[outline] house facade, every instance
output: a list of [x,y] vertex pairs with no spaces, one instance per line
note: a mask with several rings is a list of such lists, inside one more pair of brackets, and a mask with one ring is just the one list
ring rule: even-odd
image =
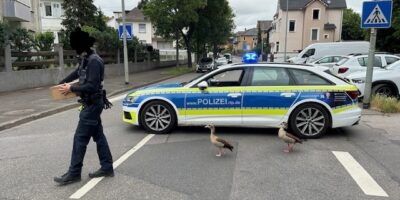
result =
[[[346,0],[278,0],[278,7],[272,23],[272,29],[270,32],[270,44],[272,48],[271,50],[276,53],[284,52],[286,25],[286,15],[288,15],[287,40],[287,52],[297,52],[305,48],[309,45],[314,43],[331,42],[341,41],[341,37],[343,16],[343,11],[346,7]],[[286,1],[289,2],[287,8]]]
[[[133,35],[138,38],[139,42],[146,44],[152,45],[156,49],[173,49],[173,42],[166,40],[159,36],[155,35],[155,30],[151,22],[148,18],[144,16],[143,12],[139,8],[135,8],[130,11],[126,13],[126,19],[125,17],[126,24],[132,24],[132,29]],[[113,21],[111,20],[115,19],[115,23],[114,28],[117,29],[120,24],[122,24],[122,12],[114,12],[113,18],[109,21],[108,25],[112,27]]]
[[25,28],[31,32],[36,32],[38,29],[38,16],[37,18],[38,13],[36,12],[38,5],[38,0],[0,0],[0,21],[6,22],[13,28]]
[[240,31],[235,34],[234,43],[234,51],[238,53],[242,52],[249,51],[253,50],[257,45],[257,39],[258,29],[256,28],[250,28],[252,29],[247,29],[244,31]]
[[38,11],[39,15],[39,32],[51,32],[54,34],[55,38],[55,43],[59,43],[59,33],[63,27],[61,24],[63,18],[62,17],[64,14],[64,10],[63,10],[61,5],[63,2],[63,0],[38,0],[39,2],[39,7]]

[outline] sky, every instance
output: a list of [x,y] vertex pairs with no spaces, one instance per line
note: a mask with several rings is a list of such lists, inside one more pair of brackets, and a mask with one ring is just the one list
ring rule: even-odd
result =
[[[258,20],[271,20],[276,11],[277,7],[277,0],[228,0],[234,12],[235,16],[235,21],[236,27],[235,32],[239,31],[243,31],[244,29],[255,28]],[[108,16],[112,16],[113,11],[122,11],[121,0],[94,0],[94,4],[98,7]],[[363,0],[346,0],[348,8],[351,8],[360,14],[362,5]],[[139,0],[125,0],[125,9],[130,10],[138,5]]]

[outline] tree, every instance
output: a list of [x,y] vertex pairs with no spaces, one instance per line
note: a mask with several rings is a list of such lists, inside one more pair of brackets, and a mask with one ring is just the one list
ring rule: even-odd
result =
[[206,0],[149,0],[144,6],[144,14],[149,17],[152,22],[156,28],[156,34],[161,36],[165,38],[171,38],[177,31],[184,40],[187,51],[188,57],[188,67],[191,68],[192,66],[192,60],[191,58],[192,48],[191,44],[194,31],[194,25],[198,22],[199,18],[198,14],[198,10],[204,8],[207,2]]
[[46,32],[44,33],[40,33],[36,34],[36,36],[34,40],[35,45],[35,49],[38,51],[49,51],[51,50],[54,43],[54,38],[55,40],[54,34],[51,32]]
[[345,9],[343,15],[342,35],[342,40],[364,40],[365,31],[360,27],[361,23],[361,18],[359,14],[355,12],[351,9]]
[[63,18],[62,23],[66,28],[66,32],[68,33],[72,31],[77,27],[81,27],[85,25],[92,26],[96,20],[95,21],[96,12],[97,14],[97,9],[95,5],[93,4],[93,0],[70,0],[66,1],[63,1],[62,6],[62,7],[64,11],[64,20]]
[[393,0],[393,8],[392,21],[391,28],[387,29],[378,29],[376,45],[378,51],[385,51],[395,53],[399,53],[400,51],[400,0]]
[[[209,27],[206,29],[207,33],[207,42],[209,42],[213,49],[213,54],[215,58],[219,49],[219,45],[226,44],[226,43],[231,35],[231,32],[234,28],[234,20],[233,22],[234,15],[232,10],[227,0],[208,0],[205,8],[204,9],[204,16],[202,14],[201,17],[207,18]],[[205,27],[196,27],[202,29]]]

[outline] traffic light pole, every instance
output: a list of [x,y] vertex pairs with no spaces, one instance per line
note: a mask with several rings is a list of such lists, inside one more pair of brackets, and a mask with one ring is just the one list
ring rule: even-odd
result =
[[127,32],[126,28],[125,13],[125,0],[121,0],[122,4],[122,17],[123,35],[123,44],[124,58],[124,62],[125,80],[125,84],[129,84],[129,74],[128,61],[127,44]]
[[371,95],[372,81],[373,73],[373,69],[375,57],[375,48],[376,44],[377,30],[376,28],[372,28],[371,30],[370,39],[370,43],[368,59],[367,71],[366,75],[365,86],[363,103],[363,107],[364,109],[368,109],[370,107]]

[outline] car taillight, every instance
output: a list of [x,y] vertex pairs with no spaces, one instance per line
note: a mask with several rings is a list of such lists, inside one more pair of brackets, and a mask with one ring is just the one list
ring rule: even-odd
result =
[[351,99],[356,100],[358,98],[359,94],[359,92],[357,91],[348,91],[346,92]]
[[349,68],[345,67],[340,67],[338,71],[338,73],[343,73],[347,72]]

